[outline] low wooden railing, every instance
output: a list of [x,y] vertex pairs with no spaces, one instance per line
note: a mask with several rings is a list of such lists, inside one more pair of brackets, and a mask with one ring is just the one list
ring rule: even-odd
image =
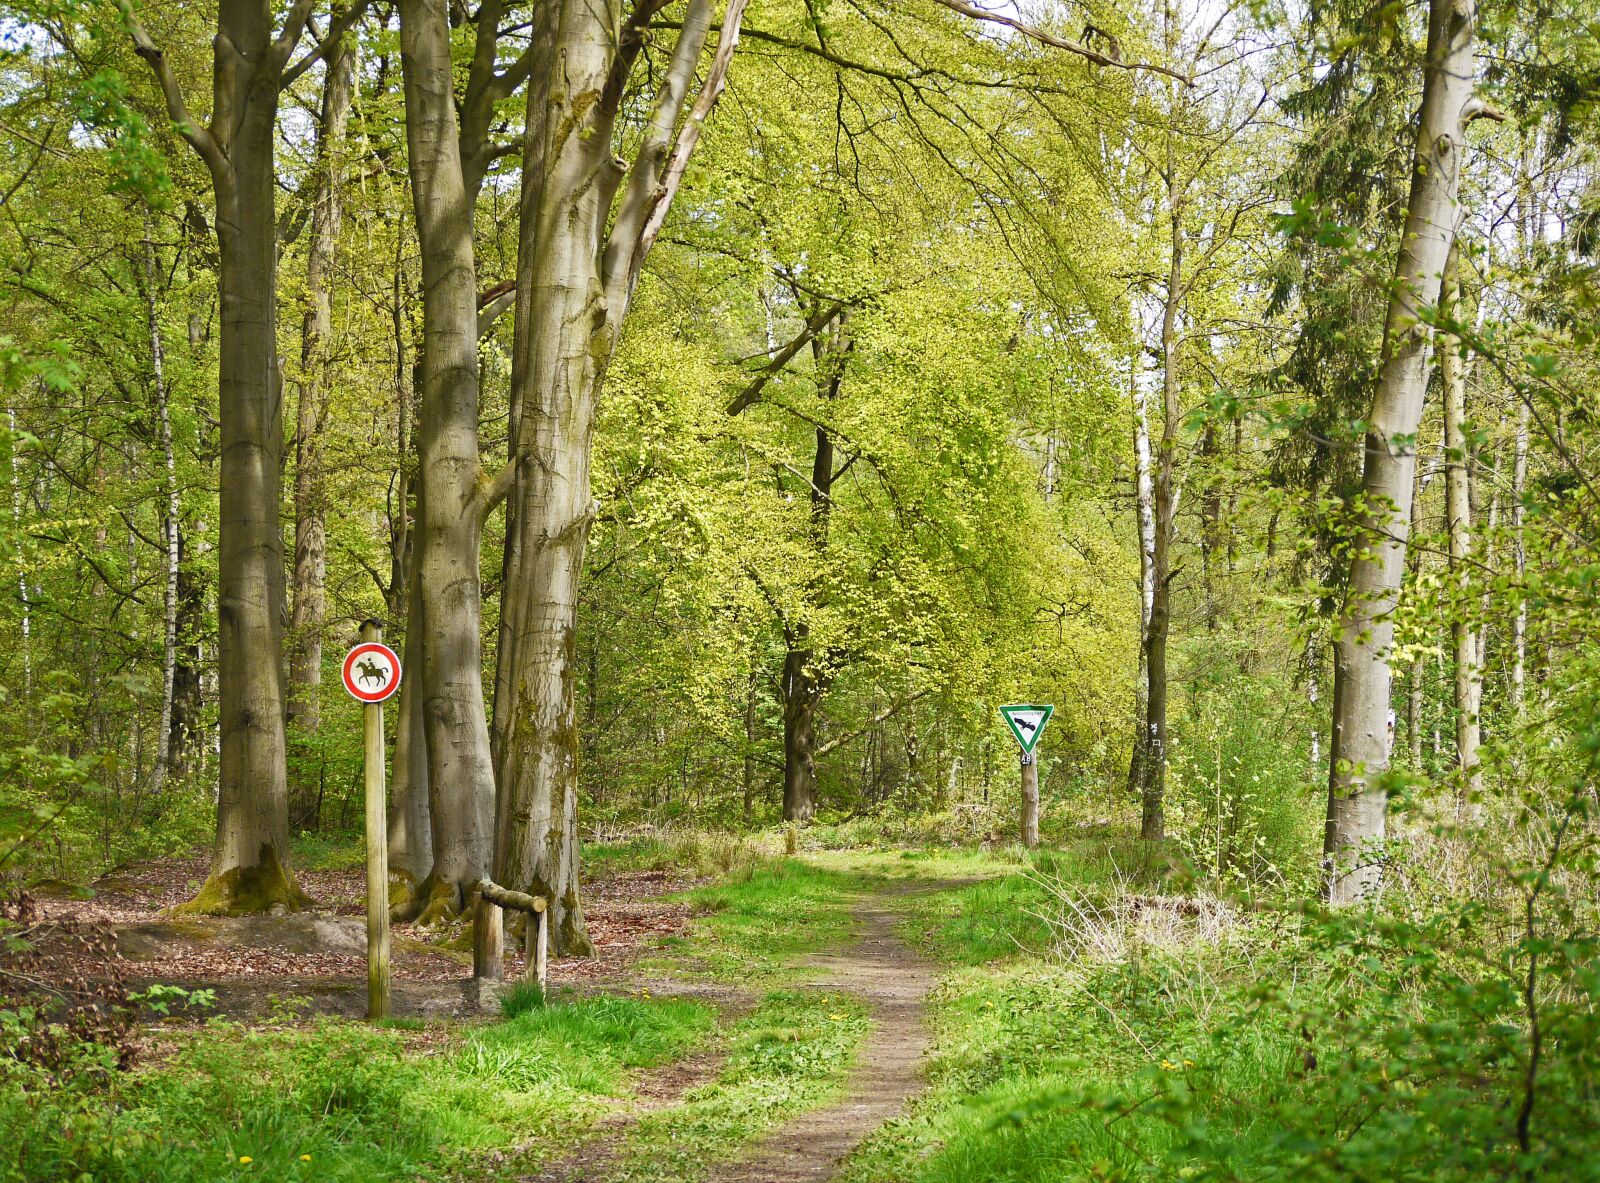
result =
[[474,918],[474,978],[500,980],[504,973],[504,909],[524,912],[527,916],[524,943],[526,959],[525,981],[536,982],[541,992],[546,990],[548,955],[548,901],[544,898],[505,888],[487,879],[480,879],[473,887],[477,897]]

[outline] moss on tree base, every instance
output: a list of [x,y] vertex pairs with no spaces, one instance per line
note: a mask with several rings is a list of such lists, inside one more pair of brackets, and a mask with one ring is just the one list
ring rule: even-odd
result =
[[409,923],[417,918],[426,901],[421,892],[419,882],[412,873],[391,868],[389,872],[390,923],[400,924]]
[[428,927],[447,923],[460,915],[464,904],[463,893],[458,885],[431,872],[417,888],[411,905],[416,907],[416,923],[420,926]]
[[265,842],[258,853],[258,860],[254,865],[234,867],[211,875],[194,898],[171,909],[173,915],[236,916],[271,912],[275,910],[297,911],[313,906],[313,901],[297,884],[271,844]]

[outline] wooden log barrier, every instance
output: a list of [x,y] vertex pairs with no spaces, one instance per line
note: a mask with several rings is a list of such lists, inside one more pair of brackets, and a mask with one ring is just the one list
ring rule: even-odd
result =
[[548,945],[548,902],[545,898],[505,888],[487,879],[481,879],[473,886],[478,897],[475,910],[474,977],[498,979],[503,976],[504,949],[503,910],[507,908],[525,913],[528,917],[524,947],[527,958],[524,980],[536,982],[542,994],[547,985]]

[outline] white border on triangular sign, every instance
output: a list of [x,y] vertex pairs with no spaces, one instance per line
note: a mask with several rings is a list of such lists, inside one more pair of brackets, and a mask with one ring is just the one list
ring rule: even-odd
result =
[[[1054,708],[1052,704],[1010,704],[999,707],[999,710],[1008,727],[1024,753],[1031,754],[1036,747],[1053,713]],[[1026,737],[1013,718],[1012,712],[1044,712],[1030,740]]]

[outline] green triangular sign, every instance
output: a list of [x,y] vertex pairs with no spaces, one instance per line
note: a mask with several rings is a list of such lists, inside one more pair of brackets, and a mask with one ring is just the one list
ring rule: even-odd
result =
[[1000,707],[1000,713],[1025,754],[1032,754],[1047,724],[1053,713],[1053,704],[1015,704]]

